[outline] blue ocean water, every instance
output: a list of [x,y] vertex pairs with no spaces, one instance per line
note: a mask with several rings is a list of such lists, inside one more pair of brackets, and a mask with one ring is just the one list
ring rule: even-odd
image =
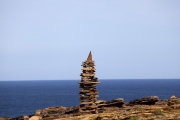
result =
[[[47,81],[0,81],[0,116],[4,116],[15,117],[22,115],[29,115],[34,113],[38,109],[43,109],[47,107],[58,106],[67,106],[67,107],[79,105],[79,86],[78,84],[79,80],[51,80]],[[180,97],[180,79],[169,79],[161,80],[157,79],[157,80],[153,79],[143,80],[112,80],[100,80],[101,84],[97,84],[97,88],[99,92],[99,100],[109,100],[117,98],[123,98],[127,102],[139,98],[149,96],[159,96],[160,99],[169,99],[173,95]]]

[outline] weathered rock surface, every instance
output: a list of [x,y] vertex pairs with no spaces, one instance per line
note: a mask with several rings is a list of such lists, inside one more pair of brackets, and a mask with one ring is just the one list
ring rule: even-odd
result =
[[7,117],[0,117],[0,120],[11,120],[11,118]]
[[71,108],[63,107],[64,106],[46,108],[43,110],[37,110],[35,114],[34,115],[26,116],[22,116],[14,118],[0,118],[0,120],[180,120],[180,98],[173,96],[168,100],[161,100],[156,96],[149,96],[151,97],[147,97],[134,100],[128,103],[124,103],[124,100],[121,98],[115,99],[110,101],[98,100],[96,104],[98,104],[100,109],[103,110],[101,114],[101,112],[96,114],[81,114],[78,112],[79,108],[79,106],[69,107]]
[[41,116],[43,118],[53,116],[59,116],[65,114],[68,109],[67,107],[62,106],[58,106],[56,107],[52,107],[46,108],[43,110],[36,110],[36,113],[33,115],[37,116]]
[[159,102],[159,100],[158,96],[147,96],[149,97],[139,98],[141,99],[136,99],[130,102],[129,104],[132,105],[138,104],[143,105],[154,105],[158,100]]
[[124,99],[122,98],[116,98],[118,99],[114,99],[110,101],[107,101],[106,104],[108,104],[104,106],[109,107],[115,106],[118,107],[122,107],[122,106],[124,103]]
[[32,117],[28,119],[30,120],[42,120],[42,117],[40,116],[32,116]]

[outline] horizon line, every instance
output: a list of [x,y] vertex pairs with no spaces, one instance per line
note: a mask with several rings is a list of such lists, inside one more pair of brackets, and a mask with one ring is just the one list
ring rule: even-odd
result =
[[[129,78],[121,79],[123,78],[120,79],[116,78],[118,79],[113,79],[109,78],[111,79],[98,79],[101,80],[180,80],[180,78],[138,78],[140,79],[136,78]],[[80,79],[43,79],[45,80],[41,79],[37,79],[39,80],[0,80],[1,81],[60,81],[63,80],[61,81],[66,80],[82,80]]]

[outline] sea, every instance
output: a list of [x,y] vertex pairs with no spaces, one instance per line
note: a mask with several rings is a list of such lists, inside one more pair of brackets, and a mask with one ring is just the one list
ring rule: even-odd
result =
[[[17,117],[23,115],[29,115],[34,114],[36,110],[41,109],[48,108],[46,107],[63,106],[70,107],[79,105],[79,86],[78,82],[81,80],[35,80],[33,81],[0,81],[0,117]],[[161,99],[169,99],[173,95],[180,97],[180,79],[124,79],[126,80],[118,79],[108,79],[104,80],[98,80],[102,83],[96,85],[99,93],[98,100],[110,100],[118,98],[123,98],[125,102],[128,102],[135,99],[150,96],[157,96]]]

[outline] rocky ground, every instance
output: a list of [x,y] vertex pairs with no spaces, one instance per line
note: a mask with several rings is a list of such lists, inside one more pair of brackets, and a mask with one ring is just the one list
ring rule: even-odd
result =
[[109,101],[100,100],[96,103],[100,105],[99,111],[100,112],[96,114],[86,113],[79,113],[79,107],[77,106],[71,107],[69,108],[61,106],[55,107],[46,108],[43,110],[37,110],[35,114],[27,116],[22,116],[14,118],[0,118],[0,120],[180,120],[180,98],[173,96],[168,100],[161,100],[156,96],[149,96],[151,97],[147,97],[134,100],[126,104],[122,98],[116,99]]

